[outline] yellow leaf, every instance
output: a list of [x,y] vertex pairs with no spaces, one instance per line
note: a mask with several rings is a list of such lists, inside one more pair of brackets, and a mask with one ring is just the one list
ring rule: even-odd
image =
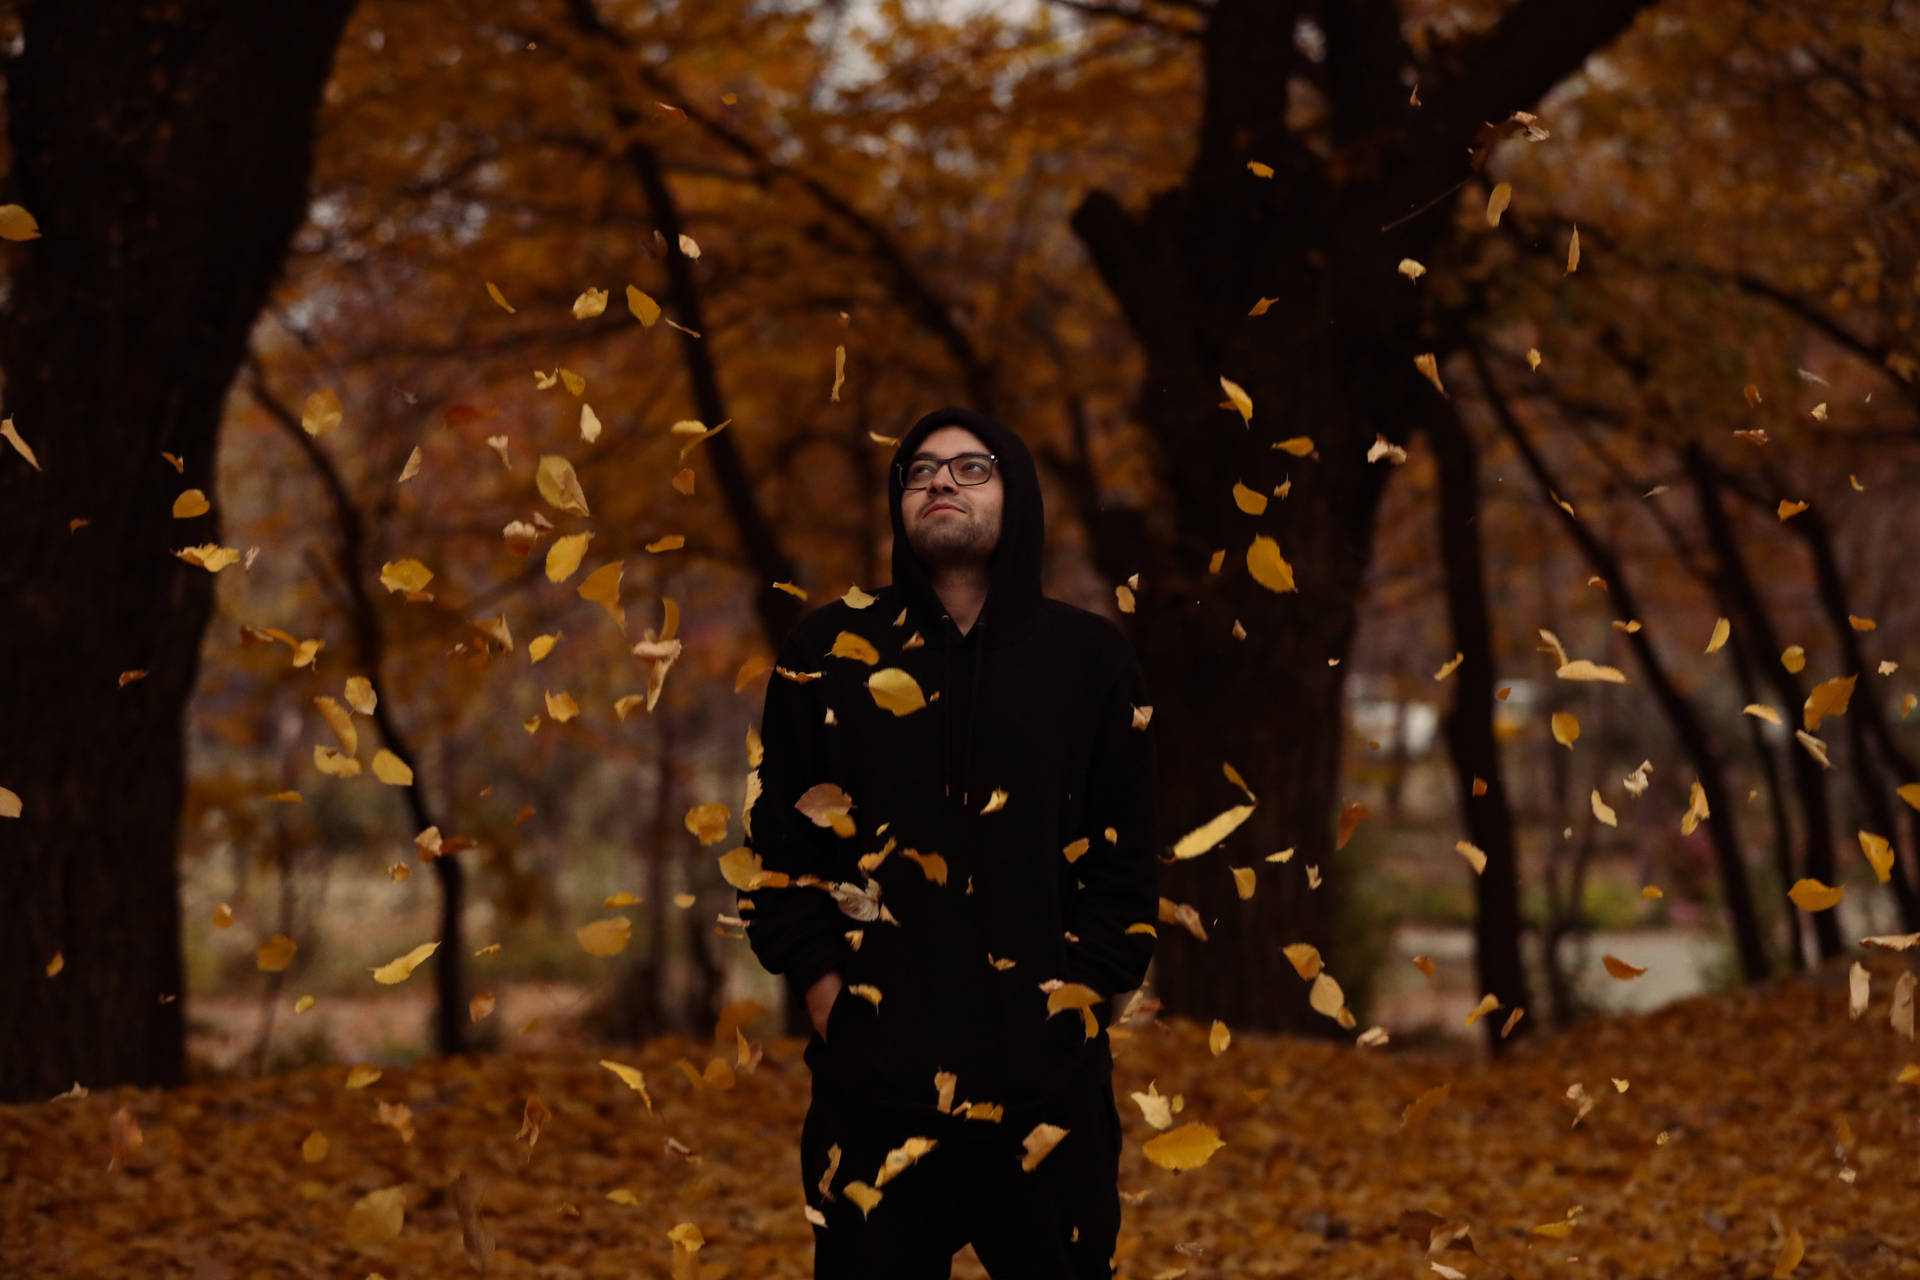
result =
[[1435,681],[1442,681],[1452,674],[1462,663],[1464,659],[1464,654],[1457,651],[1453,658],[1446,662],[1436,671],[1434,677]]
[[878,651],[872,643],[860,635],[842,630],[836,637],[830,652],[831,656],[847,658],[871,665],[877,664],[879,658]]
[[435,574],[417,559],[409,558],[398,561],[385,563],[381,571],[380,582],[389,592],[400,591],[412,592],[422,590]]
[[1450,1084],[1443,1083],[1426,1090],[1403,1110],[1400,1127],[1404,1129],[1418,1123],[1450,1095]]
[[384,985],[393,985],[404,981],[420,964],[438,949],[438,941],[421,944],[405,954],[374,970],[373,977],[375,981]]
[[6,440],[15,450],[22,457],[37,471],[41,469],[33,450],[29,447],[14,427],[11,416],[0,421],[0,437]]
[[378,1081],[382,1076],[382,1070],[368,1064],[356,1064],[350,1068],[344,1087],[348,1089],[358,1089],[366,1087]]
[[1618,828],[1617,812],[1603,800],[1598,790],[1594,789],[1591,793],[1590,801],[1592,812],[1597,820],[1610,827]]
[[1570,749],[1581,733],[1578,718],[1571,712],[1555,712],[1551,717],[1550,725],[1552,734],[1556,742]]
[[705,1244],[704,1237],[697,1226],[689,1221],[677,1225],[668,1232],[668,1237],[679,1247],[689,1253],[696,1251]]
[[275,935],[260,944],[257,953],[257,968],[263,972],[281,972],[288,968],[297,950],[297,943],[284,935]]
[[1416,368],[1428,379],[1443,396],[1447,394],[1439,376],[1436,356],[1431,352],[1419,354],[1415,358]]
[[685,544],[685,535],[673,534],[668,534],[645,544],[645,550],[651,553],[657,553],[676,550],[683,548]]
[[1255,176],[1270,179],[1274,177],[1275,171],[1271,166],[1262,162],[1249,160],[1247,164],[1248,170]]
[[1260,297],[1246,315],[1250,317],[1265,315],[1273,303],[1280,300],[1277,298]]
[[580,585],[576,592],[582,599],[598,604],[613,618],[624,634],[625,628],[625,616],[619,602],[619,595],[624,569],[622,561],[613,561],[593,571]]
[[1567,274],[1572,274],[1577,270],[1580,254],[1578,229],[1576,224],[1572,229],[1569,240],[1565,270]]
[[41,235],[36,221],[31,213],[19,204],[0,205],[0,238],[12,241],[25,241],[37,238]]
[[1004,808],[1009,797],[1009,793],[1003,788],[994,788],[991,792],[989,798],[980,811],[983,815],[996,812]]
[[582,403],[579,422],[579,433],[582,440],[588,443],[595,443],[603,431],[602,424],[590,404]]
[[1209,1035],[1209,1048],[1212,1055],[1217,1057],[1229,1047],[1231,1040],[1231,1032],[1225,1023],[1216,1019],[1211,1024]]
[[842,1189],[843,1193],[861,1209],[864,1219],[881,1200],[884,1193],[862,1181],[855,1180],[847,1182]]
[[343,408],[338,394],[329,388],[309,394],[303,405],[302,427],[312,437],[319,438],[339,426],[343,417]]
[[911,674],[900,668],[890,667],[876,671],[868,677],[867,686],[877,705],[897,716],[903,716],[924,707],[925,700],[922,690]]
[[1417,280],[1426,273],[1427,268],[1415,259],[1403,257],[1398,263],[1397,271],[1411,280]]
[[1750,715],[1776,725],[1782,722],[1779,713],[1771,707],[1761,704],[1749,704],[1743,708],[1743,714]]
[[210,508],[210,503],[202,490],[195,488],[184,491],[177,496],[172,506],[172,515],[176,518],[192,518],[206,513]]
[[590,515],[585,497],[571,462],[561,455],[543,455],[539,460],[536,476],[538,490],[543,498],[555,508],[584,517]]
[[577,297],[572,306],[572,314],[578,319],[592,318],[601,315],[605,310],[608,300],[608,294],[605,290],[589,287]]
[[1830,909],[1839,903],[1845,892],[1844,887],[1829,887],[1816,879],[1804,878],[1797,881],[1789,891],[1788,896],[1798,908],[1811,913]]
[[386,784],[396,786],[410,786],[413,782],[413,772],[407,764],[391,751],[382,747],[374,755],[371,767],[376,778]]
[[725,803],[709,802],[691,807],[684,816],[684,824],[687,830],[697,837],[704,848],[719,842],[725,838],[730,820],[730,809]]
[[1254,895],[1256,887],[1256,877],[1254,869],[1250,867],[1230,867],[1234,879],[1237,893],[1241,900],[1248,900]]
[[528,651],[530,662],[537,663],[547,657],[557,643],[559,636],[555,634],[544,634],[534,638],[528,645]]
[[492,281],[486,281],[485,287],[491,299],[499,306],[510,314],[515,313],[515,308],[510,305],[499,288]]
[[1716,620],[1705,653],[1710,654],[1719,650],[1726,642],[1730,635],[1730,621],[1725,617],[1721,617]]
[[835,370],[833,383],[830,392],[830,402],[838,403],[840,399],[840,391],[844,383],[845,376],[846,350],[845,345],[835,345]]
[[644,326],[651,327],[657,322],[661,314],[661,308],[650,296],[632,285],[626,287],[626,297],[630,311]]
[[1569,1238],[1573,1228],[1570,1222],[1563,1221],[1534,1226],[1530,1229],[1532,1234],[1558,1240],[1563,1240]]
[[357,754],[357,731],[347,710],[331,697],[323,695],[313,699],[341,745],[342,752],[349,757]]
[[1224,1145],[1216,1129],[1203,1123],[1193,1122],[1154,1137],[1143,1144],[1142,1151],[1148,1160],[1159,1167],[1174,1171],[1182,1171],[1201,1167]]
[[1243,513],[1258,516],[1264,513],[1268,505],[1268,500],[1266,496],[1236,481],[1233,487],[1232,494],[1235,504]]
[[1314,449],[1314,444],[1311,437],[1303,436],[1289,438],[1275,443],[1271,448],[1286,452],[1293,456],[1302,457],[1310,455]]
[[1808,505],[1805,501],[1792,501],[1783,499],[1778,503],[1777,510],[1778,518],[1783,522],[1807,509]]
[[1803,725],[1808,732],[1816,731],[1824,717],[1845,714],[1858,676],[1847,676],[1828,679],[1815,686],[1803,705]]
[[309,1164],[317,1163],[325,1158],[330,1148],[329,1140],[319,1130],[313,1130],[303,1141],[301,1149],[303,1160]]
[[1283,947],[1283,954],[1293,966],[1302,980],[1311,981],[1325,968],[1319,949],[1311,944],[1297,943]]
[[583,558],[589,542],[594,535],[590,532],[561,536],[551,545],[545,561],[545,573],[550,582],[563,582],[576,571]]
[[1603,964],[1610,975],[1621,980],[1631,980],[1645,973],[1646,969],[1634,966],[1615,956],[1609,954],[1603,956]]
[[618,954],[628,947],[631,936],[631,920],[624,915],[595,921],[577,928],[576,936],[584,950],[595,956],[606,957]]
[[1563,663],[1556,670],[1557,677],[1568,681],[1625,683],[1625,675],[1615,667],[1596,664],[1584,658]]
[[615,1203],[631,1206],[639,1203],[639,1195],[629,1188],[621,1187],[605,1193],[605,1199]]
[[1465,840],[1458,840],[1453,848],[1469,863],[1476,875],[1483,875],[1487,862],[1486,854],[1477,845]]
[[1784,668],[1791,673],[1797,674],[1803,670],[1805,665],[1805,653],[1803,647],[1798,645],[1793,645],[1783,650],[1780,660]]
[[1257,583],[1276,593],[1288,593],[1296,590],[1292,569],[1281,554],[1278,544],[1273,538],[1263,535],[1256,535],[1245,554],[1248,571]]
[[543,691],[543,698],[548,714],[555,723],[566,723],[578,715],[579,709],[576,700],[569,694],[564,691],[557,693],[550,691]]
[[1250,817],[1254,810],[1253,805],[1239,805],[1224,811],[1181,837],[1174,845],[1173,856],[1177,859],[1188,859],[1204,853],[1216,846]]
[[1117,607],[1122,614],[1133,614],[1135,610],[1135,597],[1130,587],[1125,584],[1120,584],[1115,587]]
[[345,683],[345,697],[352,709],[361,714],[372,715],[377,706],[377,696],[370,680],[361,676],[348,677]]
[[1486,210],[1487,226],[1497,227],[1504,212],[1509,206],[1512,193],[1511,185],[1506,182],[1499,182],[1491,191]]
[[344,778],[358,777],[361,773],[362,767],[359,761],[323,744],[315,744],[313,754],[315,766],[325,775]]
[[400,1234],[404,1224],[405,1194],[403,1187],[395,1186],[367,1193],[356,1200],[349,1213],[344,1229],[344,1236],[348,1244],[361,1248],[367,1248],[393,1240]]
[[1316,975],[1309,992],[1309,1004],[1315,1011],[1325,1016],[1337,1018],[1345,1008],[1344,993],[1338,982],[1329,973],[1322,971]]
[[1860,845],[1879,882],[1883,884],[1888,883],[1895,858],[1888,839],[1863,829],[1857,835]]
[[1785,1280],[1798,1266],[1804,1257],[1805,1249],[1804,1240],[1800,1231],[1796,1228],[1788,1231],[1775,1262],[1772,1273],[1772,1280]]
[[1465,1025],[1471,1027],[1480,1019],[1497,1010],[1501,1004],[1496,995],[1489,993],[1484,995],[1467,1017]]
[[1690,835],[1696,829],[1699,822],[1711,816],[1707,799],[1702,785],[1697,779],[1691,786],[1689,797],[1689,808],[1683,816],[1680,826],[1682,835]]
[[1218,381],[1229,398],[1232,407],[1238,411],[1243,418],[1243,424],[1250,424],[1253,406],[1249,395],[1240,385],[1222,375]]
[[650,1097],[646,1089],[643,1073],[638,1069],[626,1064],[611,1060],[600,1060],[599,1065],[613,1073],[632,1090],[641,1094],[650,1113],[652,1109]]
[[11,818],[20,818],[22,811],[22,801],[20,796],[8,788],[0,787],[0,817]]

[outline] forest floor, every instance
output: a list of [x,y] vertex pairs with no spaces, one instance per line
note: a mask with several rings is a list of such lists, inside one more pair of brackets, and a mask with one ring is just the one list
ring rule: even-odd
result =
[[[1448,1048],[1374,1049],[1241,1032],[1216,1056],[1203,1027],[1175,1019],[1148,1022],[1113,1040],[1124,1133],[1119,1273],[1128,1277],[1713,1277],[1920,1277],[1920,1084],[1900,1082],[1920,1051],[1889,1024],[1891,993],[1908,957],[1873,954],[1868,1009],[1850,1019],[1846,966],[1517,1040],[1498,1060]],[[812,1258],[796,1148],[809,1085],[798,1039],[756,1043],[743,1066],[730,1024],[711,1042],[670,1036],[606,1054],[643,1071],[652,1108],[584,1047],[415,1063],[351,1088],[344,1064],[164,1091],[111,1089],[0,1112],[0,1276],[386,1279],[477,1274],[463,1249],[459,1184],[496,1247],[487,1274],[567,1279],[608,1276],[809,1277]],[[1141,1145],[1156,1133],[1130,1095],[1149,1085],[1185,1101],[1174,1122],[1212,1125],[1224,1144],[1201,1167],[1177,1173],[1151,1163]],[[552,1113],[530,1145],[522,1123],[534,1095]],[[957,1257],[956,1277],[984,1276],[968,1248]]]

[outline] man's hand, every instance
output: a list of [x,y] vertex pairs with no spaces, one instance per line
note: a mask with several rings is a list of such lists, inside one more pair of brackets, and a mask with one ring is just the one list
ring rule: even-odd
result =
[[805,1001],[815,1030],[825,1042],[826,1034],[825,1029],[828,1015],[843,985],[838,972],[829,972],[816,981],[806,994]]

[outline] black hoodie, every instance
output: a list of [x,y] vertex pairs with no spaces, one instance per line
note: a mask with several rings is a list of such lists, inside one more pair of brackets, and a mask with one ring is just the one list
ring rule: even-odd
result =
[[[1125,635],[1107,619],[1041,594],[1044,510],[1032,456],[1018,436],[991,417],[952,407],[924,415],[896,446],[895,462],[910,458],[928,432],[950,423],[971,430],[995,453],[1005,499],[986,603],[964,635],[947,615],[904,531],[898,467],[889,467],[893,581],[862,608],[840,600],[809,613],[785,641],[766,694],[757,795],[747,815],[748,839],[764,870],[788,878],[740,894],[750,945],[765,967],[805,989],[831,970],[846,984],[804,1055],[817,1080],[872,1105],[934,1110],[940,1071],[957,1075],[950,1102],[994,1104],[1016,1114],[1111,1059],[1106,1033],[1114,997],[1140,985],[1154,947],[1158,901],[1152,741],[1136,710],[1150,705],[1139,664]],[[820,783],[837,784],[851,801],[847,836],[802,815],[795,801]],[[903,715],[879,705],[868,678],[891,667],[907,673],[928,702]],[[1092,1038],[1078,1009],[1049,1014],[1047,990],[1055,981],[1081,984],[1099,994]],[[843,632],[871,644],[878,661],[832,654]]]

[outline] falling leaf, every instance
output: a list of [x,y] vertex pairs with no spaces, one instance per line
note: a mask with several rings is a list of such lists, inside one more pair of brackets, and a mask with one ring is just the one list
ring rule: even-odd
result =
[[1803,670],[1805,665],[1805,652],[1803,647],[1799,645],[1792,645],[1782,651],[1780,660],[1784,668],[1790,673],[1797,674]]
[[578,296],[572,305],[572,313],[578,320],[600,316],[605,310],[608,300],[607,290],[589,287]]
[[394,753],[386,748],[381,748],[375,753],[371,765],[372,771],[377,779],[386,784],[396,786],[410,786],[413,782],[413,772],[409,765]]
[[1441,381],[1438,369],[1436,356],[1432,352],[1420,354],[1415,357],[1415,363],[1417,368],[1435,387],[1445,397],[1447,393]]
[[1426,273],[1427,268],[1415,259],[1403,257],[1398,263],[1397,271],[1411,280],[1417,280]]
[[310,393],[303,404],[302,423],[303,429],[311,436],[317,439],[338,427],[343,420],[343,407],[338,394],[329,388]]
[[1716,620],[1705,653],[1710,654],[1719,650],[1726,642],[1730,635],[1730,620],[1725,617],[1721,617]]
[[0,237],[10,241],[26,241],[39,238],[41,234],[34,216],[20,204],[10,204],[0,205]]
[[257,953],[257,966],[261,972],[281,972],[288,968],[297,950],[297,944],[290,938],[283,935],[275,935],[260,944]]
[[1817,730],[1824,717],[1845,714],[1858,676],[1847,676],[1828,679],[1815,686],[1803,705],[1803,724],[1808,733]]
[[1614,809],[1605,803],[1598,790],[1594,789],[1591,793],[1590,802],[1592,811],[1596,819],[1610,827],[1618,827],[1617,815]]
[[1634,966],[1615,956],[1608,954],[1603,956],[1603,964],[1610,975],[1621,980],[1632,980],[1645,973],[1646,969]]
[[1800,513],[1808,508],[1808,503],[1801,501],[1792,501],[1783,499],[1778,503],[1777,512],[1778,518],[1783,522]]
[[1805,1249],[1804,1240],[1799,1230],[1795,1228],[1788,1231],[1779,1253],[1776,1258],[1772,1273],[1772,1280],[1785,1280],[1798,1266],[1804,1257]]
[[860,635],[842,630],[837,634],[830,652],[830,656],[846,658],[874,666],[879,660],[878,651],[872,643]]
[[437,950],[439,943],[435,941],[421,944],[405,954],[374,970],[373,977],[376,982],[386,985],[393,985],[404,981],[420,964]]
[[381,583],[389,592],[400,591],[413,592],[421,590],[436,575],[419,560],[410,558],[383,564],[380,576]]
[[1370,812],[1366,805],[1356,802],[1350,802],[1342,807],[1338,817],[1338,827],[1336,839],[1336,851],[1343,849],[1350,840],[1358,825]]
[[1895,858],[1890,842],[1887,838],[1863,829],[1856,834],[1860,845],[1879,882],[1885,884],[1890,881],[1891,871]]
[[631,920],[625,916],[618,916],[595,921],[577,928],[576,936],[583,949],[594,956],[607,957],[619,954],[628,947],[631,937]]
[[356,1200],[349,1213],[343,1233],[347,1243],[360,1248],[368,1248],[396,1239],[403,1229],[405,1209],[404,1187],[395,1186],[367,1193]]
[[304,1163],[315,1164],[324,1159],[330,1150],[330,1143],[323,1133],[315,1129],[309,1133],[302,1143],[301,1152]]
[[619,603],[619,595],[624,569],[623,561],[613,561],[597,569],[586,577],[576,591],[582,599],[601,606],[618,625],[621,631],[625,632],[625,614]]
[[630,311],[644,326],[651,327],[657,322],[661,314],[661,308],[651,297],[634,286],[628,285],[626,289],[626,297]]
[[1172,848],[1175,859],[1188,859],[1204,853],[1216,846],[1250,817],[1254,810],[1253,805],[1240,805],[1226,810],[1181,837]]
[[1245,554],[1248,571],[1257,583],[1275,593],[1288,593],[1296,590],[1292,568],[1281,554],[1278,544],[1273,538],[1263,535],[1256,535]]
[[371,681],[365,677],[356,676],[347,678],[344,691],[347,702],[355,712],[366,715],[372,715],[377,707],[377,697]]
[[549,581],[556,583],[564,581],[576,571],[584,556],[589,542],[594,535],[590,532],[562,536],[554,541],[545,559],[545,572]]
[[1749,704],[1743,708],[1743,713],[1776,725],[1782,724],[1781,716],[1774,708],[1761,704]]
[[33,450],[29,447],[14,427],[12,418],[10,416],[0,421],[0,438],[4,438],[24,460],[37,471],[41,469]]
[[1496,995],[1487,992],[1480,1000],[1469,1014],[1465,1022],[1466,1026],[1471,1027],[1482,1018],[1495,1011],[1500,1007],[1500,1002]]
[[1849,969],[1849,1015],[1852,1020],[1858,1020],[1865,1012],[1868,1006],[1870,997],[1870,976],[1865,967],[1858,962],[1854,962]]
[[1238,897],[1242,900],[1250,900],[1256,889],[1256,873],[1252,867],[1230,867],[1234,880]]
[[1572,274],[1578,269],[1580,253],[1579,234],[1576,224],[1571,231],[1568,246],[1565,270],[1566,274]]
[[1417,1124],[1429,1114],[1450,1095],[1450,1084],[1444,1083],[1423,1091],[1415,1100],[1403,1109],[1399,1128],[1405,1129]]
[[1222,375],[1218,381],[1229,398],[1230,406],[1240,413],[1243,418],[1243,425],[1249,425],[1253,407],[1248,393],[1238,384]]
[[1802,878],[1796,882],[1788,892],[1789,899],[1800,909],[1812,913],[1830,909],[1839,903],[1845,892],[1845,887],[1829,887],[1816,879]]
[[1691,835],[1700,821],[1711,816],[1703,785],[1697,779],[1690,788],[1688,810],[1683,816],[1680,827],[1682,835]]
[[835,345],[835,370],[833,383],[830,392],[830,402],[838,403],[840,399],[840,391],[844,383],[846,358],[846,349],[844,345]]
[[593,443],[597,441],[602,431],[602,423],[590,405],[582,403],[579,418],[579,435],[584,442]]
[[1512,193],[1511,184],[1504,182],[1500,182],[1494,186],[1490,194],[1486,209],[1487,226],[1498,227],[1502,215],[1509,206]]
[[1596,682],[1625,683],[1625,675],[1615,667],[1596,664],[1584,658],[1564,662],[1556,668],[1556,678],[1579,682]]
[[980,811],[981,815],[990,814],[1002,810],[1005,806],[1009,797],[1007,790],[1003,788],[994,788]]
[[688,810],[684,817],[684,824],[687,830],[698,838],[703,848],[725,840],[730,819],[730,808],[723,803],[709,802],[694,806]]
[[20,795],[5,787],[0,787],[0,817],[11,818],[19,818],[22,813],[22,801]]
[[685,544],[685,535],[673,534],[663,536],[645,544],[645,550],[651,553],[658,553],[676,550],[683,548]]
[[1571,712],[1553,712],[1550,722],[1551,733],[1556,742],[1571,749],[1580,734],[1580,726],[1577,717]]
[[1465,840],[1458,840],[1454,848],[1471,866],[1476,875],[1483,875],[1487,862],[1487,856],[1479,847]]
[[1368,450],[1366,459],[1370,464],[1384,458],[1394,465],[1404,464],[1408,455],[1404,448],[1387,440],[1383,434],[1376,433],[1375,440]]
[[1177,1172],[1197,1168],[1205,1164],[1215,1152],[1225,1145],[1212,1126],[1195,1122],[1158,1135],[1142,1144],[1142,1152],[1150,1162],[1159,1167]]
[[590,515],[585,497],[571,462],[561,455],[543,455],[539,460],[536,476],[537,487],[542,497],[555,508],[584,517]]
[[1257,317],[1266,314],[1273,304],[1280,300],[1276,298],[1269,298],[1264,296],[1259,298],[1247,314],[1250,317]]
[[867,686],[876,704],[896,716],[903,716],[924,707],[925,700],[922,690],[911,674],[900,668],[890,667],[876,671],[868,677]]
[[509,304],[502,292],[492,281],[486,281],[485,285],[486,291],[494,302],[510,314],[515,313],[515,308]]
[[378,1081],[382,1076],[382,1070],[369,1064],[356,1064],[349,1069],[344,1087],[353,1090],[364,1088]]
[[1460,667],[1464,659],[1464,653],[1457,651],[1453,658],[1443,664],[1435,673],[1434,678],[1436,682],[1444,680]]
[[172,505],[172,516],[182,519],[196,517],[210,511],[210,504],[202,489],[187,489],[177,496]]

